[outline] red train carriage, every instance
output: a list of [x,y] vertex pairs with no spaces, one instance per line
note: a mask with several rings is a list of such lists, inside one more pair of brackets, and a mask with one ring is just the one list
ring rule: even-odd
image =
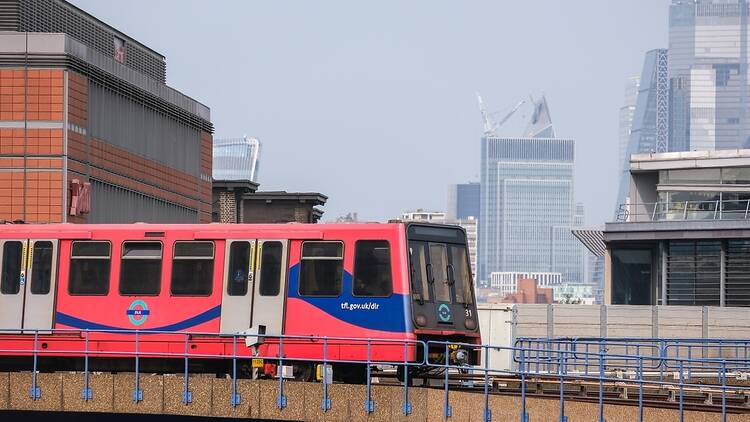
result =
[[[398,223],[390,224],[312,225],[167,225],[145,224],[107,225],[0,225],[0,359],[7,364],[26,360],[35,340],[49,369],[68,369],[86,349],[96,357],[94,364],[106,369],[127,369],[136,347],[151,370],[167,370],[186,349],[209,369],[227,362],[215,357],[232,356],[270,358],[278,356],[280,347],[286,359],[297,359],[301,377],[308,377],[313,364],[301,363],[327,360],[361,361],[372,360],[420,362],[425,354],[420,345],[431,340],[480,343],[465,234],[459,227]],[[242,333],[240,346],[231,334]],[[442,350],[429,351],[438,359]],[[134,330],[141,332],[136,346]],[[475,363],[476,355],[462,354],[470,359]]]

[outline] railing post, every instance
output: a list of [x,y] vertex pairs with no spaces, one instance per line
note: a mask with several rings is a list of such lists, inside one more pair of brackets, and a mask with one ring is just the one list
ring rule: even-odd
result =
[[683,361],[681,358],[679,361],[679,418],[680,422],[684,422],[684,374]]
[[230,403],[232,407],[238,407],[241,403],[241,397],[237,389],[237,334],[233,334],[233,349],[232,372],[232,395]]
[[715,203],[714,220],[716,219],[719,209],[719,203],[718,199]]
[[143,392],[140,388],[140,379],[139,356],[139,330],[135,330],[135,367],[133,401],[137,403],[143,400]]
[[89,331],[87,328],[85,331],[85,336],[84,369],[84,384],[82,393],[82,397],[83,401],[88,401],[93,398],[89,380]]
[[182,400],[184,405],[192,404],[192,394],[189,389],[189,371],[188,373],[189,359],[188,355],[189,353],[189,334],[185,334],[184,349],[184,387]]
[[644,405],[643,401],[644,391],[644,381],[643,360],[643,356],[639,355],[639,363],[638,370],[639,374],[638,378],[639,384],[639,398],[638,404],[639,408],[638,412],[639,416],[638,422],[643,422],[644,412]]
[[688,201],[685,201],[684,208],[683,216],[683,220],[686,220],[687,218],[687,213]]
[[444,417],[447,419],[452,417],[452,408],[449,403],[449,346],[446,341],[445,347],[444,374]]
[[[323,357],[322,380],[323,395],[321,407],[323,412],[328,412],[331,408],[331,399],[329,398],[328,389],[327,369],[328,365],[327,357],[328,345],[327,336],[324,336],[323,341]],[[369,377],[369,354],[368,356],[368,379]]]
[[30,398],[35,401],[41,398],[41,390],[37,384],[37,376],[38,354],[38,330],[35,330],[34,333],[33,356],[33,364],[32,379],[32,383],[30,391]]
[[565,352],[561,352],[558,348],[558,359],[559,391],[559,422],[566,422],[569,420],[565,415],[564,383],[565,364],[564,359]]
[[489,363],[490,357],[489,352],[489,348],[483,346],[483,351],[485,356],[484,375],[484,422],[490,422],[492,419],[492,415],[491,411],[489,407],[489,375],[488,377],[489,369]]
[[526,388],[525,359],[525,349],[521,348],[520,351],[520,362],[519,367],[521,387],[521,407],[520,422],[528,422],[528,415],[526,411]]
[[[369,363],[368,365],[367,367],[366,392],[365,413],[368,414],[374,412],[375,407],[374,402],[372,399],[372,393],[371,370]],[[368,363],[371,359],[371,340],[369,337],[367,340],[367,357]]]
[[747,202],[744,218],[745,219],[747,219],[748,215],[748,212],[750,212],[750,199],[748,199]]
[[277,407],[282,411],[287,405],[287,399],[284,393],[283,378],[283,336],[279,335],[279,356],[277,369],[279,386],[278,387]]
[[599,416],[598,421],[601,422],[606,422],[604,415],[604,405],[603,401],[604,391],[605,367],[605,347],[603,339],[599,346],[599,380],[598,403],[598,412]]
[[657,202],[655,202],[652,214],[652,221],[654,221],[656,220],[656,216],[657,210],[659,203]]
[[722,359],[721,373],[722,391],[722,402],[721,406],[722,418],[722,422],[726,422],[726,416],[727,412],[726,403],[726,360]]
[[407,416],[411,413],[412,409],[411,403],[409,401],[409,394],[408,390],[409,380],[408,352],[408,340],[404,340],[404,379],[403,402],[403,415]]

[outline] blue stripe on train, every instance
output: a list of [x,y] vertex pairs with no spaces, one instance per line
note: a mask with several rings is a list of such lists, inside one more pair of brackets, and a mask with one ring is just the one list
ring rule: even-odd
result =
[[[221,304],[195,316],[173,324],[146,329],[154,331],[182,331],[204,323],[220,317],[221,311]],[[56,312],[56,322],[68,326],[79,329],[102,330],[132,330],[135,328],[129,327],[116,327],[89,321],[72,316],[61,312]]]
[[339,297],[320,297],[300,296],[299,291],[300,263],[290,267],[288,297],[299,299],[344,322],[366,329],[390,332],[403,332],[412,331],[408,316],[405,311],[409,309],[408,296],[395,293],[388,297],[360,297],[352,295],[352,275],[346,271],[343,272],[342,293]]

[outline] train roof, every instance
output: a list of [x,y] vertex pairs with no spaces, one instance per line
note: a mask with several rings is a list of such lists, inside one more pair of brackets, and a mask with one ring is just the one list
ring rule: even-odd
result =
[[94,233],[98,234],[110,231],[115,232],[140,232],[149,233],[170,232],[193,233],[196,239],[237,238],[247,236],[248,232],[262,233],[265,238],[291,238],[304,239],[323,238],[325,232],[353,231],[358,232],[385,232],[402,229],[405,223],[397,223],[384,223],[308,224],[298,223],[276,224],[224,224],[220,223],[200,224],[165,224],[143,223],[119,224],[75,224],[71,223],[53,224],[0,224],[0,238],[40,238],[45,237],[52,238],[83,239],[90,238]]

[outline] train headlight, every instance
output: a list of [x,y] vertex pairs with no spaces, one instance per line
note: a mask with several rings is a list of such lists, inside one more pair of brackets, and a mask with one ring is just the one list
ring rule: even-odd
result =
[[458,349],[454,354],[454,358],[457,364],[464,366],[469,364],[469,352],[464,349]]
[[472,331],[476,329],[476,321],[471,318],[467,318],[464,322],[465,328]]
[[417,315],[415,319],[415,322],[420,326],[424,326],[427,324],[427,320],[425,316],[423,315]]

